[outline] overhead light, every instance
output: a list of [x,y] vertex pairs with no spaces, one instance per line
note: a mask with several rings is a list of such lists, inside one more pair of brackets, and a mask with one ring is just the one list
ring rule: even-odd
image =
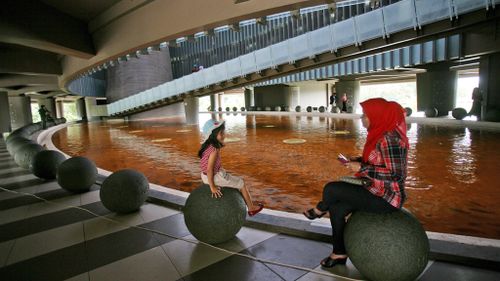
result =
[[176,40],[174,39],[175,40],[171,40],[168,42],[168,46],[171,47],[175,47],[175,48],[179,46]]
[[290,12],[291,16],[295,19],[298,19],[300,16],[300,10],[291,10]]
[[263,17],[257,18],[256,21],[257,24],[266,25],[267,23],[267,17],[265,16]]
[[230,24],[229,27],[232,31],[237,32],[241,31],[240,30],[240,28],[239,23],[235,24]]

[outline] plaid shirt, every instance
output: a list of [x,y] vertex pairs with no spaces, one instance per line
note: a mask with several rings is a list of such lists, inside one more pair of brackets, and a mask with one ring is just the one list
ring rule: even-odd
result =
[[383,198],[394,207],[401,208],[406,198],[404,187],[405,180],[407,175],[407,150],[404,146],[399,135],[396,131],[385,133],[383,138],[377,143],[376,148],[369,156],[368,163],[362,163],[361,167],[356,176],[368,178],[372,180],[372,184],[365,188],[373,194]]

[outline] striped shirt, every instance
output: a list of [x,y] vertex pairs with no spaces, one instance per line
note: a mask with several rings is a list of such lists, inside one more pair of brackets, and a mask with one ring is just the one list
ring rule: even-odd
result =
[[371,152],[368,159],[368,163],[362,163],[361,167],[356,176],[368,178],[372,180],[372,184],[365,188],[375,195],[381,197],[394,207],[401,208],[406,198],[404,187],[407,174],[407,149],[396,131],[385,133],[383,138],[376,144],[376,149]]
[[[200,163],[201,172],[207,175],[209,158],[211,154],[216,152],[218,150],[212,145],[210,145],[204,150]],[[217,174],[221,168],[221,161],[220,150],[215,160],[214,169],[214,174]]]

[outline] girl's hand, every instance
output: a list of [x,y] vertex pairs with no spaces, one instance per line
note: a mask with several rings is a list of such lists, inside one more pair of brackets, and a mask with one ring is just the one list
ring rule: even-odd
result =
[[221,188],[215,187],[210,187],[212,195],[212,198],[218,198],[222,197],[222,193],[220,189]]
[[349,162],[344,165],[343,166],[347,168],[352,172],[356,172],[359,171],[360,167],[360,163],[358,162]]

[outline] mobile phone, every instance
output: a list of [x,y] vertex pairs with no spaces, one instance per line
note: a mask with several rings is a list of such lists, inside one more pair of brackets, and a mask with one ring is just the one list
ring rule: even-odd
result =
[[350,162],[350,160],[345,156],[341,153],[340,152],[337,159],[343,164],[346,164]]

